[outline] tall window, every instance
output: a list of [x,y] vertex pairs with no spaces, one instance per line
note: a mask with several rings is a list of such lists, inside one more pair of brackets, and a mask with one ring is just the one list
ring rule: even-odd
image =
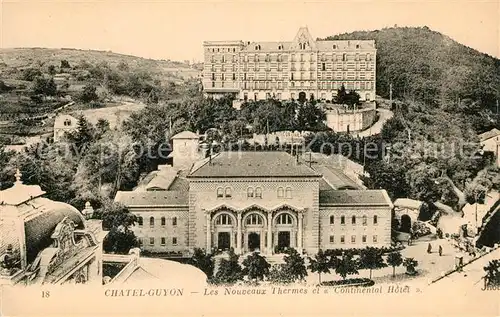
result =
[[341,218],[341,225],[345,225],[345,216],[342,215]]
[[330,243],[334,243],[334,236],[332,235],[329,237]]
[[150,242],[149,240],[150,245],[154,245],[154,237],[150,237]]
[[335,219],[334,221],[335,217],[334,215],[331,215],[329,219],[330,219],[330,224],[334,224],[334,223]]
[[356,216],[352,216],[352,224],[355,225],[356,223]]
[[177,226],[177,217],[173,217],[172,220],[172,224],[173,226]]
[[376,224],[374,225],[378,224],[378,217],[379,216],[375,215],[373,217],[373,224]]
[[356,243],[356,237],[357,236],[353,235],[351,237],[351,243]]
[[215,73],[212,73],[212,80],[215,80]]
[[284,196],[284,191],[283,187],[279,187],[277,190],[277,194],[278,198],[283,198]]
[[367,242],[367,237],[368,236],[364,235],[362,237],[362,242],[365,243]]
[[325,71],[326,69],[326,63],[322,63],[322,71]]
[[232,196],[232,192],[230,187],[226,187],[225,190],[225,197],[227,198],[231,198]]
[[161,245],[164,246],[166,245],[166,238],[165,237],[161,237]]
[[347,54],[344,53],[342,56],[342,59],[343,61],[347,61]]
[[154,218],[155,217],[150,217],[149,221],[150,223],[150,227],[154,227],[154,221],[155,223]]
[[221,62],[224,63],[225,63],[225,55],[222,55],[222,57]]
[[365,226],[367,225],[367,216],[365,215],[363,215],[362,221],[362,225]]
[[292,222],[292,218],[289,214],[285,213],[282,213],[284,214],[280,214],[277,219],[277,224],[284,225],[291,225],[293,221]]
[[377,236],[378,235],[374,235],[373,238],[373,243],[377,243],[377,239],[378,241]]
[[232,80],[235,81],[236,79],[236,75],[234,72],[232,75]]
[[247,190],[247,197],[250,198],[254,197],[254,189],[252,187],[248,187]]
[[166,218],[165,217],[161,217],[161,226],[165,226],[166,224]]
[[285,193],[285,198],[289,198],[288,199],[292,198],[292,191],[291,187],[287,187]]
[[343,234],[340,238],[340,241],[343,245],[345,242],[345,237]]
[[177,237],[173,237],[172,239],[172,243],[173,245],[177,245]]
[[217,188],[217,198],[222,198],[224,196],[224,192],[222,187],[218,187],[220,188]]
[[262,198],[262,189],[261,187],[257,187],[255,190],[255,197],[258,198]]
[[217,224],[215,225],[230,225],[232,224],[232,220],[230,216],[227,214],[222,214],[218,216],[215,223]]
[[138,224],[139,226],[143,226],[143,217],[138,217]]

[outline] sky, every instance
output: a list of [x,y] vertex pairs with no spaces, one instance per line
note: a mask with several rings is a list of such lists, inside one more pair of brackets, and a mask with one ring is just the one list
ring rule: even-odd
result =
[[307,26],[313,38],[322,37],[357,30],[372,30],[395,26],[427,26],[448,36],[461,43],[493,56],[500,57],[500,0],[424,0],[416,1],[362,0],[340,1],[252,0],[248,1],[236,0],[141,1],[93,0],[68,1],[58,0],[0,0],[0,48],[29,47],[71,48],[104,50],[156,59],[189,60],[201,61],[203,56],[202,42],[207,40],[282,41],[292,41],[300,26]]

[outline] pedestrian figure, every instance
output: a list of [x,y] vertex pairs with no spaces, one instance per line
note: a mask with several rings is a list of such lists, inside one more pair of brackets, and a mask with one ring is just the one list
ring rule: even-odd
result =
[[431,254],[429,253],[432,253],[432,245],[430,243],[428,244],[427,253]]
[[439,256],[443,256],[442,255],[443,250],[441,245],[439,245],[439,250],[438,248],[439,253]]

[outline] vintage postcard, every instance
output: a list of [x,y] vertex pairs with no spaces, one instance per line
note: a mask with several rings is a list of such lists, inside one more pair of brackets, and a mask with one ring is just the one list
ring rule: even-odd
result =
[[215,1],[41,1],[5,0],[0,3],[0,310],[1,316],[500,316],[500,4],[499,0],[415,1]]

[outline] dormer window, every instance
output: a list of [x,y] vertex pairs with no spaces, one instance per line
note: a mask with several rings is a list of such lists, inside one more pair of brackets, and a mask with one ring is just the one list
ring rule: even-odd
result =
[[360,47],[360,45],[358,43],[356,46],[356,49],[359,49]]
[[260,45],[256,45],[255,47],[255,51],[256,50],[260,51],[261,50],[261,46]]
[[279,45],[278,46],[278,50],[283,50],[283,46],[281,44]]
[[334,43],[332,47],[334,48],[332,49],[337,49],[337,45],[335,44]]

